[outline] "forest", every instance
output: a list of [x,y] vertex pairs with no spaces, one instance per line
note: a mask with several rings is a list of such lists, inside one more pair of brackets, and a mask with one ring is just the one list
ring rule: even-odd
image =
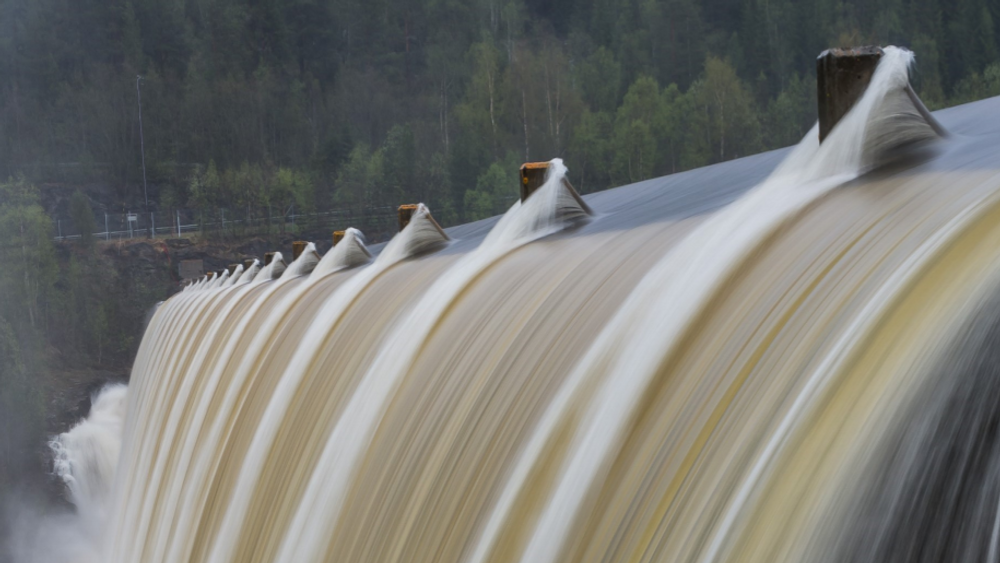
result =
[[[872,44],[905,45],[917,54],[912,83],[932,110],[1000,94],[1000,41],[994,29],[1000,10],[996,0],[0,0],[0,317],[0,492],[24,469],[38,464],[31,456],[40,443],[45,406],[39,376],[54,363],[131,361],[146,310],[160,295],[122,272],[108,272],[89,238],[57,247],[52,241],[56,219],[86,234],[98,212],[196,210],[203,218],[226,210],[249,217],[340,208],[376,209],[424,201],[445,226],[502,213],[517,196],[516,171],[521,162],[563,157],[577,190],[586,193],[794,144],[815,122],[815,57],[827,47]],[[53,217],[43,204],[43,193],[54,185],[73,192],[67,217]]]
[[[913,84],[931,109],[1000,94],[1000,46],[993,26],[1000,13],[998,0],[331,0],[0,0],[0,178],[21,178],[36,184],[101,185],[94,209],[168,212],[176,208],[260,215],[293,208],[302,212],[350,206],[368,209],[425,201],[445,226],[503,212],[514,198],[516,168],[523,161],[565,158],[577,189],[589,192],[794,144],[815,121],[815,56],[827,47],[866,44],[902,44],[917,53]],[[137,109],[142,96],[142,139]]]

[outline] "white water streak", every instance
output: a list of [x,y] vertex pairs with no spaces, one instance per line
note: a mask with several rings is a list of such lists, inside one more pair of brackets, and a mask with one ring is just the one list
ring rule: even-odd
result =
[[[631,412],[693,318],[744,258],[771,233],[809,203],[864,171],[862,142],[874,108],[889,93],[906,86],[911,52],[889,47],[864,96],[833,130],[821,147],[815,126],[767,180],[702,224],[666,256],[645,276],[563,385],[521,457],[498,502],[469,561],[479,563],[487,560],[533,467],[553,437],[559,424],[576,410],[579,421],[560,478],[543,511],[521,561],[529,562],[557,561],[569,531],[592,490],[608,472],[629,424]],[[580,408],[576,397],[591,382],[598,382],[598,390]]]
[[[434,223],[427,208],[421,204],[414,213],[409,224],[388,243],[374,263],[347,280],[328,297],[298,344],[296,352],[284,370],[273,393],[246,455],[236,483],[234,496],[225,513],[221,527],[210,552],[210,561],[226,561],[241,540],[239,534],[250,507],[251,492],[255,488],[277,435],[295,394],[308,372],[308,368],[323,349],[323,343],[353,302],[381,273],[414,253],[441,246],[446,240]],[[338,264],[348,264],[355,259],[350,246],[342,241],[328,254],[334,254],[329,263],[317,265],[321,272]],[[250,349],[256,349],[270,334],[270,330],[262,329]],[[244,358],[245,366],[241,366],[241,373],[255,362],[255,358]],[[350,234],[353,240],[360,238],[360,232],[353,230]],[[321,278],[314,271],[313,280]]]
[[550,163],[545,183],[523,203],[519,201],[504,215],[477,249],[451,266],[423,296],[381,346],[378,356],[361,380],[327,442],[318,465],[320,469],[314,472],[277,557],[281,561],[316,561],[321,559],[328,542],[329,529],[338,519],[347,488],[393,394],[424,346],[426,339],[449,307],[470,283],[499,259],[524,244],[562,229],[567,225],[563,217],[580,215],[566,212],[567,206],[572,206],[564,181],[566,169],[561,160],[557,159]]
[[[75,550],[86,554],[99,552],[109,518],[114,481],[120,453],[127,401],[127,386],[123,384],[113,384],[105,387],[94,397],[88,417],[50,442],[50,447],[54,454],[54,471],[66,485],[70,500],[76,507],[76,514],[62,525],[76,531],[75,535],[82,538],[89,538],[91,546],[79,545]],[[87,554],[80,559],[91,557]]]

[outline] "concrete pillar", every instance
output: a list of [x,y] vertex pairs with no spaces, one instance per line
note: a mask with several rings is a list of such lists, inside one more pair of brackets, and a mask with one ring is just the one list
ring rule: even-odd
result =
[[305,249],[308,244],[308,241],[295,241],[292,243],[293,251],[293,261],[299,258],[299,257]]
[[520,196],[522,203],[533,193],[544,184],[547,171],[550,163],[548,162],[531,162],[522,164],[520,171],[520,176],[521,180],[520,189]]
[[418,206],[415,204],[406,204],[399,206],[398,213],[399,231],[402,231],[409,223],[414,213]]
[[819,138],[822,143],[828,134],[861,97],[869,84],[876,67],[883,54],[882,49],[876,46],[866,46],[847,49],[829,49],[820,54],[817,60],[817,84],[819,127]]

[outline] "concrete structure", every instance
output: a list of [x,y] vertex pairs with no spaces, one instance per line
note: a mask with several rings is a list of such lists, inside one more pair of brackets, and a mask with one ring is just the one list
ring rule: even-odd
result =
[[293,251],[293,261],[299,258],[299,257],[305,249],[308,244],[308,241],[295,241],[292,243]]
[[544,184],[547,171],[549,166],[549,162],[531,162],[522,164],[520,171],[520,176],[521,180],[520,187],[520,197],[522,202],[528,198],[531,194]]
[[817,60],[817,84],[819,131],[819,138],[821,143],[834,127],[854,105],[865,91],[880,60],[884,53],[881,48],[874,46],[866,46],[847,49],[829,49],[820,54]]
[[399,231],[402,231],[409,223],[414,213],[418,206],[417,204],[405,204],[398,207],[398,215]]

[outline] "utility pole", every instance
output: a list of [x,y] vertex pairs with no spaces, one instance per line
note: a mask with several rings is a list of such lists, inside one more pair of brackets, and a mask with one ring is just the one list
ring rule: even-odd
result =
[[144,156],[144,144],[142,118],[141,103],[141,91],[140,86],[141,76],[137,75],[136,85],[137,91],[137,97],[139,116],[140,140],[141,154],[143,178],[145,209],[148,213],[148,196],[146,180],[146,170]]

